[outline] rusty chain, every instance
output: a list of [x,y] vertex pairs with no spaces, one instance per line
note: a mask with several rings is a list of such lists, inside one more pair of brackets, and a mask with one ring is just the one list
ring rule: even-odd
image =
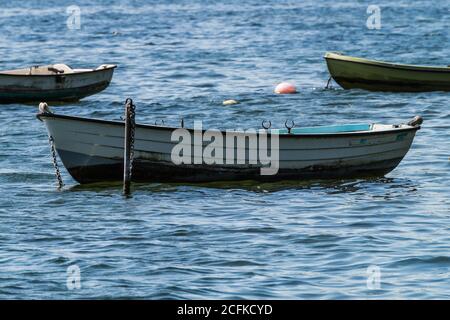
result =
[[135,106],[130,98],[128,102],[130,114],[130,125],[131,123],[130,132],[130,169],[129,167],[130,173],[130,178],[132,174],[132,173],[134,154],[135,134]]
[[54,139],[50,134],[49,139],[49,143],[51,148],[51,152],[53,164],[55,170],[55,174],[57,179],[58,185],[58,189],[60,189],[64,186],[58,163],[57,160],[56,148],[55,147]]

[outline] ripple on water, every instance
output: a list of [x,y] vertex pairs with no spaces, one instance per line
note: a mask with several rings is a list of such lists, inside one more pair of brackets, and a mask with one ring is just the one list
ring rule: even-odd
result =
[[[341,89],[334,83],[332,89],[324,89],[329,76],[322,56],[327,49],[396,62],[447,65],[449,42],[444,8],[429,0],[388,2],[381,0],[376,4],[382,8],[383,24],[381,31],[365,28],[367,4],[344,1],[324,2],[234,1],[224,3],[199,1],[148,3],[144,1],[77,1],[82,11],[81,30],[67,30],[64,4],[12,0],[0,12],[0,55],[3,70],[26,65],[64,62],[77,67],[91,67],[106,63],[119,64],[109,89],[76,103],[50,105],[56,113],[117,120],[122,116],[125,98],[132,97],[137,106],[137,122],[150,123],[164,119],[166,124],[178,126],[182,117],[188,127],[201,118],[205,128],[260,128],[262,120],[271,120],[273,127],[283,127],[286,119],[293,119],[297,126],[369,122],[403,123],[418,113],[425,118],[411,149],[397,169],[383,178],[303,181],[214,183],[194,185],[176,184],[134,184],[132,199],[121,197],[121,183],[103,183],[79,187],[63,168],[64,189],[57,192],[44,124],[35,119],[37,105],[5,105],[0,108],[4,120],[0,129],[0,298],[58,299],[125,298],[182,299],[186,298],[307,299],[448,298],[450,201],[449,196],[449,96],[445,93],[383,93]],[[82,290],[67,290],[67,267],[76,265],[80,267]],[[367,266],[380,266],[382,282],[380,290],[367,289]],[[280,81],[292,81],[300,89],[297,95],[274,95],[273,89]],[[227,107],[221,103],[228,98],[241,103]]]

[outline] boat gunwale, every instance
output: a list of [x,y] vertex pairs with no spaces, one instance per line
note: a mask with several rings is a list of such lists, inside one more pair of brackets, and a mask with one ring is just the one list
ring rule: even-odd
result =
[[[95,69],[77,72],[69,73],[49,74],[18,74],[4,73],[0,70],[0,77],[4,76],[13,77],[52,77],[71,76],[89,74],[96,73],[109,70],[113,70],[118,67],[117,66],[117,65],[112,64],[100,69]],[[16,69],[19,70],[21,69]]]
[[[386,130],[374,131],[373,130],[369,131],[344,132],[336,133],[315,133],[309,134],[305,133],[295,134],[278,134],[279,137],[288,138],[304,137],[313,138],[347,137],[357,136],[378,135],[390,134],[402,132],[417,131],[422,127],[420,126],[412,126],[408,125],[408,127],[400,128],[394,128]],[[52,118],[76,121],[98,123],[109,125],[116,125],[124,126],[123,122],[115,120],[107,120],[81,117],[49,113],[39,113],[35,116],[43,122],[43,118]],[[148,124],[136,124],[136,128],[161,130],[164,131],[172,131],[178,129],[184,129],[192,132],[196,129],[165,126],[160,126]],[[246,133],[241,131],[235,131],[235,133]],[[269,135],[276,134],[276,133],[267,132]],[[224,133],[226,130],[217,130]],[[203,129],[202,132],[203,134],[207,129]],[[210,130],[216,130],[218,129],[208,129]]]
[[[350,63],[368,65],[376,67],[395,69],[400,70],[407,71],[411,71],[435,73],[450,73],[450,67],[436,66],[429,66],[406,64],[392,63],[383,61],[366,59],[357,57],[343,55],[331,52],[327,52],[324,56],[325,61],[332,60]],[[332,53],[333,57],[327,56]]]

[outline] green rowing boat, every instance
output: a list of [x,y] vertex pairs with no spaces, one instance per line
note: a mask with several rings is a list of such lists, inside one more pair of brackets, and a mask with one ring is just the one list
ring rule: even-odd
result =
[[327,66],[332,78],[344,89],[354,89],[356,88],[374,91],[409,92],[440,91],[450,91],[450,67],[421,66],[413,65],[389,63],[342,55],[343,54],[327,52],[324,57],[327,63]]

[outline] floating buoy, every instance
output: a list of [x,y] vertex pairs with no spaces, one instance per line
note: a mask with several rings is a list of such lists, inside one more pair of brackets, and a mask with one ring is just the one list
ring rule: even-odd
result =
[[233,99],[230,99],[228,100],[223,101],[223,105],[232,105],[240,103],[238,101]]
[[292,84],[287,82],[283,82],[279,84],[278,84],[275,89],[274,92],[278,94],[293,94],[297,92],[296,89],[296,87]]

